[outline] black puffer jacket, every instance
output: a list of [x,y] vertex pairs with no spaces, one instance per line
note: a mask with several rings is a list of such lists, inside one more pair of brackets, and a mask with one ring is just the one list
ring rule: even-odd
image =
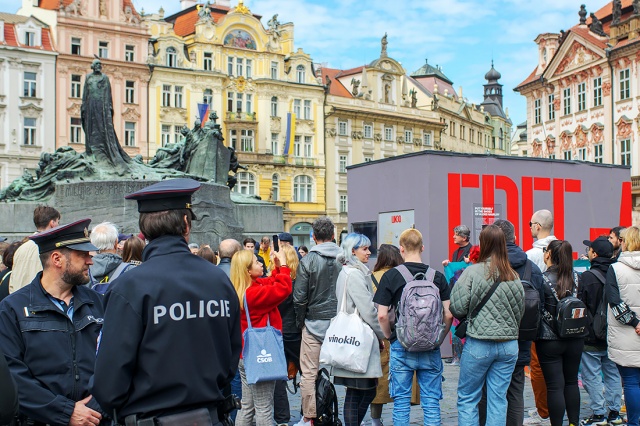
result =
[[[604,284],[594,274],[591,270],[596,270],[600,271],[605,280],[610,266],[617,261],[612,258],[595,257],[591,262],[591,269],[582,273],[578,293],[578,298],[584,302],[587,307],[592,318],[595,314],[598,306],[604,294]],[[605,350],[607,346],[606,340],[597,339],[594,334],[592,326],[589,326],[589,335],[585,339],[585,345],[594,347],[599,350]]]

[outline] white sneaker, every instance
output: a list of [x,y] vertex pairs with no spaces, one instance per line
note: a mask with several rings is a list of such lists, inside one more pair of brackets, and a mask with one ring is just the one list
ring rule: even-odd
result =
[[294,425],[297,426],[313,426],[313,424],[312,420],[310,420],[306,422],[304,421],[304,417],[302,417],[299,421],[299,422]]
[[529,418],[524,419],[523,425],[543,425],[550,426],[550,422],[549,418],[543,418],[538,414],[537,409],[534,409],[529,411]]

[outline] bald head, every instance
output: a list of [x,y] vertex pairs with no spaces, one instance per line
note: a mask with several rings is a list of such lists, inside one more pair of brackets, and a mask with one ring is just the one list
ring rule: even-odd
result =
[[532,216],[531,220],[532,226],[531,224],[532,237],[539,239],[544,238],[552,234],[553,226],[553,218],[552,213],[548,210],[540,210],[535,212]]
[[220,258],[232,258],[235,253],[242,250],[242,246],[237,240],[233,239],[226,239],[221,242],[219,246],[218,251]]

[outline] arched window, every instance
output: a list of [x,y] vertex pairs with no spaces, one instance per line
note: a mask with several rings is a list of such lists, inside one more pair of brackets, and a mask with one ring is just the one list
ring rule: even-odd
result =
[[294,202],[312,202],[312,194],[313,184],[311,176],[302,175],[294,178]]
[[504,133],[502,127],[499,132],[499,149],[503,150],[504,148]]
[[237,174],[237,183],[234,188],[236,192],[247,195],[256,195],[255,178],[253,174],[246,172],[242,172]]
[[278,115],[278,98],[274,96],[274,97],[271,98],[271,116],[273,117],[277,117]]
[[272,177],[272,192],[271,197],[272,201],[277,201],[279,198],[279,175],[275,173],[274,173]]
[[300,83],[304,83],[306,79],[306,74],[305,67],[302,65],[298,65],[296,69],[297,71],[297,82]]
[[171,67],[173,67],[172,68],[177,66],[177,53],[175,48],[173,47],[168,47],[166,51],[166,66]]

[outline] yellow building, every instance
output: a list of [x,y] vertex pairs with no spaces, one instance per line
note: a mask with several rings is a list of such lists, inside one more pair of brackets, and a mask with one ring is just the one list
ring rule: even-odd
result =
[[[160,147],[180,140],[180,130],[183,125],[193,126],[198,114],[198,104],[206,103],[220,118],[226,145],[235,147],[240,164],[249,166],[247,171],[239,173],[235,191],[278,203],[284,207],[284,230],[293,233],[295,245],[309,243],[310,224],[317,216],[325,214],[324,135],[323,107],[324,91],[320,79],[315,76],[311,58],[300,49],[294,49],[294,27],[292,23],[280,24],[276,15],[268,21],[267,27],[241,2],[231,9],[222,2],[211,5],[195,5],[183,0],[183,10],[165,19],[163,11],[145,18],[151,34],[149,62],[152,73],[149,85],[149,142],[153,152]],[[288,119],[294,113],[296,120]]]

